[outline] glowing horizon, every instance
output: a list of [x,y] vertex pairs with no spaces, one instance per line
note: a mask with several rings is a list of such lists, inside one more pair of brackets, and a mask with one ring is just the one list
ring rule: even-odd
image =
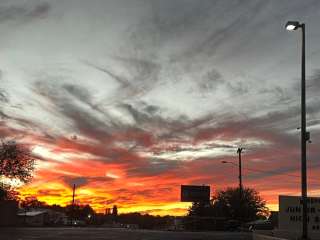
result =
[[140,211],[155,214],[183,214],[188,205],[180,202],[180,184],[210,185],[214,191],[230,186],[237,186],[237,167],[220,161],[237,162],[236,148],[243,147],[244,186],[256,189],[272,208],[276,209],[279,194],[300,195],[300,132],[296,129],[300,124],[300,34],[290,34],[283,26],[291,18],[307,24],[307,123],[313,143],[308,145],[308,160],[309,194],[315,196],[320,194],[319,180],[320,110],[320,48],[319,13],[320,1],[305,0],[259,1],[164,0],[118,0],[100,1],[70,0],[66,1],[50,0],[3,0],[0,4],[0,30],[3,34],[0,41],[0,138],[13,138],[30,146],[38,162],[33,181],[19,190],[22,197],[35,196],[42,201],[65,205],[71,198],[71,186],[77,184],[77,201],[91,205],[100,212],[116,203],[121,211]]

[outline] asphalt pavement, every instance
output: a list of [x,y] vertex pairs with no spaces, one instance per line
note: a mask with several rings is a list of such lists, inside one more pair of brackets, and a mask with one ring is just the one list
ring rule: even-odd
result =
[[108,228],[73,228],[68,228],[0,228],[0,240],[66,240],[136,240],[251,240],[252,238],[250,233],[233,232],[182,232],[160,231],[138,230]]

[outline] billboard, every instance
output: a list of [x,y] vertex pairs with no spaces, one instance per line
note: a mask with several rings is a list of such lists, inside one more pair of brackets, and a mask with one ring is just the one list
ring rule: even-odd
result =
[[209,202],[210,200],[210,186],[202,186],[186,185],[182,185],[181,188],[181,202]]
[[[302,226],[302,198],[299,196],[279,196],[279,230],[286,230],[296,232],[301,232]],[[308,231],[311,233],[320,233],[320,197],[307,197],[308,205]]]

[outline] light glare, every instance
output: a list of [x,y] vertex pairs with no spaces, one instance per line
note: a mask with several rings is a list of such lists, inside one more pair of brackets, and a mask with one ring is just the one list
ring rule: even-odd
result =
[[300,27],[300,23],[297,21],[288,21],[285,26],[286,30],[291,31],[293,31],[299,28]]
[[296,26],[292,25],[287,25],[286,28],[288,31],[291,31],[295,30]]

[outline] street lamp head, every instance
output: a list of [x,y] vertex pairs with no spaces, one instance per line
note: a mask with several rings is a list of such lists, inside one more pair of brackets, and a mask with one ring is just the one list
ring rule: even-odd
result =
[[286,30],[291,31],[297,30],[300,26],[300,23],[297,21],[288,21],[285,26],[286,28]]

